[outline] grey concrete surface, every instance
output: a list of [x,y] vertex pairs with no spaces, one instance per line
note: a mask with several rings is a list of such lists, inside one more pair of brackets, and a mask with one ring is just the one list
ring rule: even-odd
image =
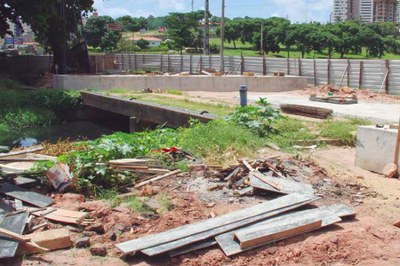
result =
[[307,87],[307,78],[294,76],[277,77],[271,76],[258,76],[254,77],[236,76],[224,76],[220,77],[210,76],[156,76],[134,75],[54,75],[53,80],[53,87],[63,89],[76,89],[74,90],[91,89],[106,90],[114,88],[121,88],[134,90],[153,89],[175,89],[185,91],[199,91],[222,92],[236,91],[242,85],[248,85],[252,92],[274,92],[298,90]]
[[363,126],[358,128],[357,134],[356,157],[356,166],[361,168],[367,170],[378,173],[382,173],[383,168],[389,163],[393,163],[395,155],[395,147],[397,136],[397,130],[389,129],[376,128],[375,126]]
[[258,93],[251,93],[249,96],[249,100],[253,102],[257,100],[261,97],[266,97],[270,103],[271,103],[275,106],[279,106],[281,104],[295,104],[319,107],[329,108],[334,111],[334,115],[341,116],[347,116],[363,118],[372,120],[375,122],[389,122],[391,123],[399,121],[400,111],[400,104],[378,103],[367,102],[360,100],[358,104],[348,105],[343,105],[326,103],[314,102],[309,100],[307,96],[287,95],[283,94],[265,93],[260,94]]

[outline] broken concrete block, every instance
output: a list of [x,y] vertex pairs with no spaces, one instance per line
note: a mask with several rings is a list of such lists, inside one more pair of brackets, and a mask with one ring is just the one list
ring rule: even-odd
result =
[[107,248],[106,250],[105,246],[98,244],[94,245],[94,246],[90,248],[90,251],[93,256],[106,256],[107,254]]
[[161,207],[160,203],[159,203],[156,199],[152,198],[150,199],[145,202],[144,201],[144,206],[149,209],[156,211],[160,209]]
[[391,178],[395,178],[398,174],[398,167],[397,165],[393,163],[389,163],[383,168],[382,172],[386,177]]
[[88,237],[82,237],[84,238],[80,238],[74,241],[75,247],[78,248],[86,248],[90,246],[90,238]]
[[99,223],[95,223],[90,225],[85,228],[86,231],[92,231],[97,233],[98,234],[104,234],[105,232],[105,230],[103,224]]

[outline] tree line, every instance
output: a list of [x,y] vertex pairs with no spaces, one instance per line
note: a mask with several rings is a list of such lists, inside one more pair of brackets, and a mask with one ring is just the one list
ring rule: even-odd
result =
[[[290,58],[290,51],[294,48],[301,52],[303,59],[306,53],[314,52],[321,52],[326,51],[330,59],[333,52],[340,54],[340,58],[344,58],[344,55],[349,53],[360,54],[365,50],[367,56],[382,57],[385,52],[395,54],[400,54],[399,31],[398,26],[394,23],[386,22],[365,24],[359,21],[349,21],[323,24],[316,22],[292,24],[288,19],[273,17],[268,19],[246,18],[240,18],[228,20],[225,27],[225,37],[227,41],[232,43],[236,48],[236,42],[249,43],[253,45],[253,49],[261,50],[267,53],[277,53],[284,49]],[[263,42],[261,42],[261,36],[263,36]]]

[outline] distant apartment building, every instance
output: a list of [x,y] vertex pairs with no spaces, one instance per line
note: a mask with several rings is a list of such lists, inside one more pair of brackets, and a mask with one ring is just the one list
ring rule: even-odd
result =
[[400,11],[400,5],[398,4],[399,0],[333,0],[333,11],[331,17],[331,22],[336,22],[349,20],[354,19],[360,19],[363,23],[376,22],[398,22]]

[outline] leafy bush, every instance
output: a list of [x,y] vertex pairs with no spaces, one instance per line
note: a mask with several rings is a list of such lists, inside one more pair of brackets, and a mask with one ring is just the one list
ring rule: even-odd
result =
[[23,108],[19,109],[14,109],[13,111],[3,112],[0,117],[0,124],[2,124],[2,130],[16,130],[26,128],[51,125],[56,119],[56,115],[50,110],[39,108]]
[[274,131],[274,123],[281,117],[279,111],[275,109],[270,105],[265,98],[261,98],[256,102],[257,106],[246,106],[237,108],[232,114],[228,115],[226,119],[234,122],[255,132],[261,136],[266,136]]
[[142,39],[141,39],[137,41],[136,44],[138,46],[142,49],[147,49],[149,46],[150,42],[146,40]]

